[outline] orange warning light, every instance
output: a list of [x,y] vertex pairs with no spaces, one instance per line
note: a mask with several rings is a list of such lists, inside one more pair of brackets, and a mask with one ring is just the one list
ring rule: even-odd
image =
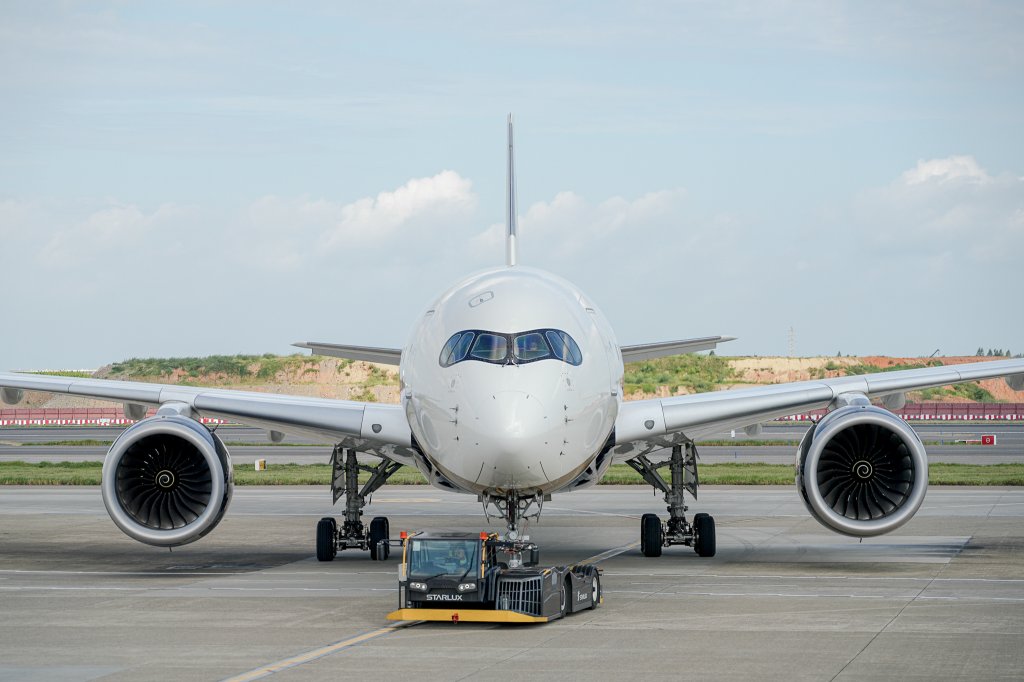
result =
[[408,533],[405,531],[401,531],[400,534],[400,539],[405,540],[408,538]]

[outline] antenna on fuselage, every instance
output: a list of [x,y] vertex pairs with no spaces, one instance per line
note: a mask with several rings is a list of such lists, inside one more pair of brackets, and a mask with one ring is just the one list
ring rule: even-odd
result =
[[513,146],[513,118],[511,112],[508,116],[508,146],[507,169],[506,204],[506,265],[511,266],[517,265],[517,218],[514,161]]

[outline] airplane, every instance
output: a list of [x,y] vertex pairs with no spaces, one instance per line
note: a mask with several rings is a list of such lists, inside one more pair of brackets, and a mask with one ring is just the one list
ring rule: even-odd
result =
[[[732,337],[715,336],[620,347],[612,327],[593,300],[564,278],[519,263],[512,116],[508,116],[505,265],[469,275],[449,288],[416,320],[405,347],[398,349],[311,342],[294,344],[318,354],[399,366],[401,404],[395,405],[123,381],[0,373],[0,400],[17,405],[27,391],[62,393],[123,403],[125,416],[135,421],[111,445],[102,467],[102,498],[113,523],[135,541],[168,548],[198,540],[216,527],[229,507],[233,488],[231,458],[221,439],[198,419],[221,418],[265,429],[273,442],[290,433],[333,442],[333,502],[345,497],[344,516],[321,518],[316,527],[316,555],[327,562],[343,549],[368,550],[372,560],[388,559],[390,532],[386,516],[363,523],[363,510],[370,498],[403,464],[415,467],[433,487],[476,495],[488,519],[492,514],[504,520],[508,540],[519,539],[528,520],[538,518],[550,496],[595,486],[613,463],[627,463],[664,496],[668,519],[651,512],[641,517],[640,539],[643,556],[658,557],[667,546],[685,545],[704,558],[716,554],[715,520],[706,513],[687,518],[686,492],[696,498],[698,482],[696,439],[724,430],[741,428],[754,435],[763,421],[825,407],[828,414],[809,427],[796,452],[795,485],[811,516],[834,532],[861,538],[890,532],[912,519],[928,491],[928,463],[925,448],[913,429],[890,411],[902,407],[907,391],[1003,376],[1015,390],[1024,390],[1024,358],[934,367],[624,402],[624,362],[713,349]],[[369,479],[360,487],[358,473],[369,472]]]

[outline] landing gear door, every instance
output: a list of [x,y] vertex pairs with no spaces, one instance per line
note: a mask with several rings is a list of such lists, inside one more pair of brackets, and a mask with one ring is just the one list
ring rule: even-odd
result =
[[697,499],[697,490],[699,485],[699,481],[697,469],[697,451],[693,441],[688,441],[685,446],[685,452],[683,464],[683,478],[684,488],[692,495],[694,499]]

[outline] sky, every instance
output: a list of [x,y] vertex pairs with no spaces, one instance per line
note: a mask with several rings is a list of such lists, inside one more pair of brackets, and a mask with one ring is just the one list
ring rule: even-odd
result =
[[505,115],[515,114],[521,263],[551,270],[576,283],[605,312],[623,345],[719,334],[739,337],[719,351],[729,355],[973,354],[978,347],[1024,350],[1024,6],[1015,2],[586,2],[204,3],[42,2],[0,7],[0,369],[92,368],[131,357],[292,352],[291,342],[312,341],[400,347],[430,301],[468,272],[503,264]]

